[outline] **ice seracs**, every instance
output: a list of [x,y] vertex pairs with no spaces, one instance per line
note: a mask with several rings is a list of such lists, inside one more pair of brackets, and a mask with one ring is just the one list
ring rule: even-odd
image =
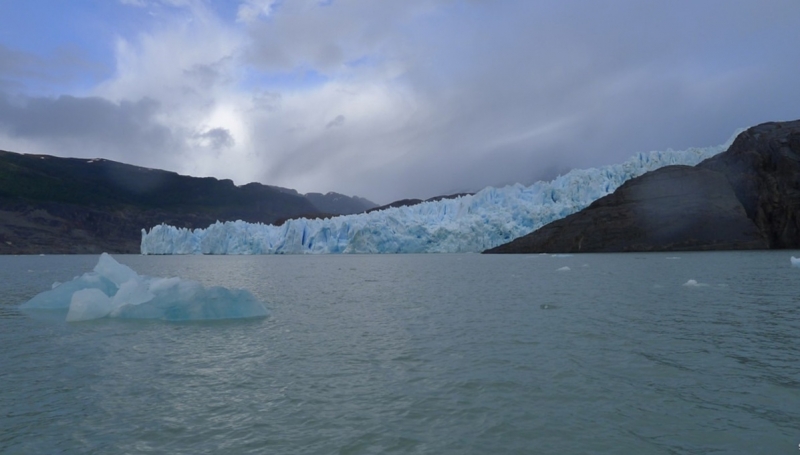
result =
[[105,317],[139,319],[155,319],[181,321],[264,317],[268,315],[267,308],[248,291],[221,287],[205,287],[198,282],[176,278],[159,278],[140,275],[130,268],[115,261],[110,255],[103,253],[93,270],[65,283],[55,283],[52,289],[39,294],[20,306],[25,310],[67,310],[66,320],[72,322],[96,319]]
[[590,169],[574,170],[549,182],[538,182],[528,187],[518,184],[500,188],[489,187],[473,195],[424,203],[409,207],[391,208],[366,214],[348,215],[325,219],[293,219],[280,226],[247,223],[241,221],[216,223],[205,229],[192,230],[165,225],[160,225],[142,233],[141,254],[267,254],[479,252],[502,244],[533,231],[546,224],[581,210],[595,200],[612,192],[627,180],[664,166],[676,164],[692,165],[726,150],[735,136],[721,146],[674,151],[639,153],[624,163]]

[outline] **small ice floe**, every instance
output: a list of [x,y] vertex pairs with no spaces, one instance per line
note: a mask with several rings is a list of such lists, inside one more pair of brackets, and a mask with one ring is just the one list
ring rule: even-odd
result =
[[709,285],[703,283],[699,283],[695,280],[694,279],[690,279],[685,283],[684,282],[683,286],[688,287],[704,287]]
[[558,307],[558,306],[550,304],[541,304],[540,307],[541,309],[546,310],[557,309]]
[[117,262],[108,253],[103,253],[93,270],[64,283],[54,283],[53,288],[35,296],[19,307],[24,310],[67,310],[66,320],[71,322],[105,318],[154,319],[181,321],[264,317],[268,315],[267,308],[248,291],[239,289],[229,289],[217,286],[207,288],[197,282],[178,278],[162,278],[140,275],[130,268]]
[[574,255],[570,254],[552,254],[551,257],[556,258],[562,258],[571,257]]
[[793,256],[791,256],[790,261],[792,266],[800,268],[800,258],[796,258]]
[[681,257],[673,256],[669,256],[671,257],[667,257],[664,259],[671,260],[679,260],[680,258]]
[[571,269],[567,265],[556,270],[557,271],[562,272],[566,271],[570,271]]

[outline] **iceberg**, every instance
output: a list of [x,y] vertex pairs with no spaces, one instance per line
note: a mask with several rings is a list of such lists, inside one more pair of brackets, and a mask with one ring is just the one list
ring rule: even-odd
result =
[[734,139],[736,134],[724,144],[712,147],[639,153],[623,163],[596,168],[573,170],[548,182],[539,181],[527,187],[519,184],[498,188],[488,187],[472,195],[367,213],[341,216],[325,219],[294,219],[277,226],[239,221],[214,223],[209,228],[192,230],[163,224],[142,231],[141,253],[145,255],[156,254],[306,254],[333,253],[440,253],[479,252],[505,243],[582,209],[597,199],[611,193],[627,180],[667,165],[694,165],[727,149]]
[[103,253],[94,269],[66,283],[55,283],[52,289],[41,293],[21,305],[22,310],[67,310],[66,321],[73,322],[102,318],[155,319],[174,321],[182,321],[266,317],[268,312],[265,306],[246,290],[225,288],[217,286],[207,288],[197,282],[178,278],[159,278],[140,275],[130,268],[117,262],[108,253]]
[[800,258],[796,258],[793,256],[791,256],[790,259],[791,264],[793,267],[797,267],[800,268]]

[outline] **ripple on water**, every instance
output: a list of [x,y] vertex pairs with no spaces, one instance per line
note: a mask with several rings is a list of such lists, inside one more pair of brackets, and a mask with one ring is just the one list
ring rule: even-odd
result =
[[[149,276],[183,276],[210,285],[246,288],[270,305],[271,317],[262,320],[207,323],[180,323],[100,320],[78,325],[21,314],[15,306],[53,282],[69,280],[97,259],[53,257],[47,268],[0,257],[8,291],[0,304],[0,410],[0,453],[384,453],[783,453],[796,447],[800,382],[799,349],[795,335],[800,327],[797,270],[785,267],[785,258],[769,253],[685,253],[676,261],[665,255],[578,255],[555,258],[570,273],[553,273],[553,258],[464,255],[280,257],[119,257],[120,261]],[[690,278],[709,287],[681,287]],[[34,265],[48,272],[27,273]]]

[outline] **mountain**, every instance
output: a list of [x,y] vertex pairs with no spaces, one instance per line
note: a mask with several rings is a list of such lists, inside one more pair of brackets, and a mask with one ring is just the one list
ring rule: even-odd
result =
[[216,223],[206,228],[192,231],[175,226],[161,225],[153,227],[142,236],[141,250],[142,254],[297,254],[320,253],[405,253],[480,252],[526,234],[550,222],[581,210],[595,200],[612,192],[627,180],[665,166],[677,164],[694,165],[726,149],[728,143],[720,146],[674,151],[639,153],[623,163],[592,169],[576,169],[549,182],[537,182],[528,187],[518,184],[500,188],[488,187],[474,194],[423,202],[412,200],[398,201],[394,207],[352,215],[291,219],[279,226],[236,222]]
[[363,212],[378,206],[376,204],[366,199],[355,196],[351,197],[341,194],[333,192],[329,192],[325,194],[317,193],[306,193],[304,196],[322,213],[337,215],[345,215]]
[[[318,210],[320,214],[308,214],[309,217],[326,217],[359,213],[372,209],[377,206],[377,204],[365,198],[354,196],[348,196],[334,192],[329,192],[325,194],[319,193],[307,193],[302,196],[309,200]],[[276,186],[269,187],[284,193],[295,195],[301,195],[297,190]]]
[[657,170],[628,181],[613,193],[594,202],[589,207],[508,243],[486,251],[490,253],[547,253],[757,249],[800,249],[800,120],[789,122],[771,122],[752,127],[738,135],[727,151],[699,163],[696,167],[674,166]]
[[722,174],[697,167],[683,166],[667,166],[628,181],[613,193],[599,199],[581,211],[541,227],[533,233],[486,251],[486,253],[533,253],[655,251],[759,249],[767,248],[767,243],[756,227],[749,219],[730,185]]
[[421,199],[403,199],[381,206],[377,206],[367,209],[366,213],[377,211],[381,211],[390,208],[405,207],[409,207],[424,203],[425,202],[435,202],[447,199],[456,199],[465,196],[471,196],[475,193],[456,193],[454,194],[437,196],[423,200]]
[[141,229],[164,223],[190,228],[205,227],[219,220],[244,220],[255,223],[268,223],[305,214],[317,214],[321,211],[304,196],[256,183],[236,187],[232,181],[184,176],[176,173],[134,166],[102,159],[91,160],[20,154],[0,150],[0,254],[65,253],[97,253],[101,252],[136,253],[140,251]]

